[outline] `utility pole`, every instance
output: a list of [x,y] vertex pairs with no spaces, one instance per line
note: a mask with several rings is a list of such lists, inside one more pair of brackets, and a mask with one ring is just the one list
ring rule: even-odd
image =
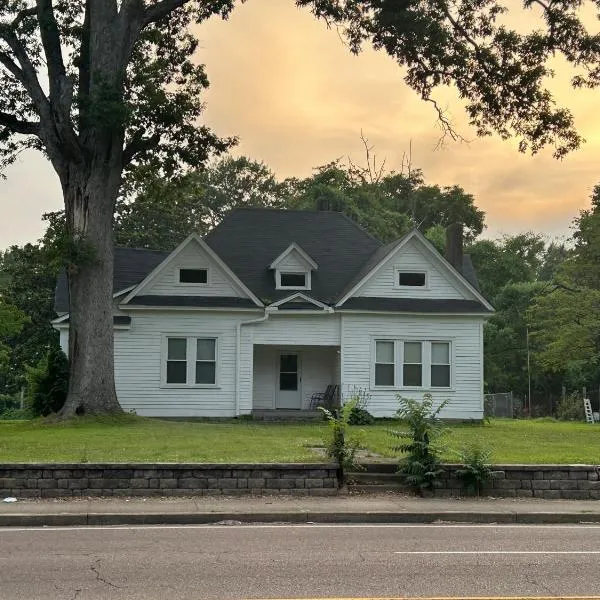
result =
[[526,336],[527,358],[528,385],[528,410],[529,418],[531,418],[531,382],[530,359],[529,336],[528,326],[526,326]]

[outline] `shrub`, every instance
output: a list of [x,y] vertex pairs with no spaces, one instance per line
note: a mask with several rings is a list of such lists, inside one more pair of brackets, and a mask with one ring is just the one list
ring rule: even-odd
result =
[[351,391],[349,401],[354,401],[354,405],[350,413],[348,421],[348,425],[370,425],[374,423],[375,419],[369,412],[367,408],[370,398],[370,394],[365,390],[361,388],[356,388]]
[[356,434],[352,435],[348,433],[349,420],[351,415],[357,404],[357,399],[355,398],[345,403],[339,410],[330,411],[323,407],[319,407],[327,420],[329,425],[329,436],[325,443],[326,451],[328,456],[337,462],[338,466],[338,482],[340,486],[344,484],[346,479],[346,473],[351,470],[356,470],[361,468],[356,459],[356,454],[361,445],[360,439]]
[[52,347],[44,358],[34,367],[27,367],[27,404],[33,416],[45,416],[59,411],[64,404],[67,395],[69,370],[68,359],[60,348]]
[[435,444],[443,434],[445,430],[439,418],[439,414],[447,402],[443,402],[437,409],[433,409],[433,397],[429,394],[425,394],[422,401],[407,398],[399,397],[400,407],[396,413],[396,417],[402,420],[409,429],[405,431],[390,431],[391,436],[404,441],[391,449],[395,452],[406,454],[400,461],[398,472],[403,482],[416,492],[422,495],[425,490],[440,486],[440,476],[443,471],[440,462],[441,448]]
[[585,415],[582,396],[580,392],[575,391],[561,399],[557,406],[556,413],[557,419],[564,421],[581,421],[585,420]]
[[468,493],[479,496],[483,485],[491,479],[492,470],[490,463],[492,454],[491,450],[484,448],[476,442],[462,448],[459,453],[461,465],[456,471],[457,477],[462,480],[465,487]]

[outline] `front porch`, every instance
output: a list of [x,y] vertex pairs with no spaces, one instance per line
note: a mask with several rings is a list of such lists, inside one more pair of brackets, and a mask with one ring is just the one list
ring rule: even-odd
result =
[[[305,418],[321,418],[321,413],[316,408],[315,395],[324,393],[330,385],[340,386],[340,355],[339,346],[254,345],[253,356],[253,393],[252,414],[257,417],[272,420]],[[340,401],[337,393],[334,402]]]

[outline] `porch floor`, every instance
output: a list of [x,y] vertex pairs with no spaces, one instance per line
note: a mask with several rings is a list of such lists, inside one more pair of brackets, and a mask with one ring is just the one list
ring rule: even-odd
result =
[[321,411],[317,410],[283,409],[253,409],[252,414],[253,418],[257,420],[270,421],[323,421],[323,415]]

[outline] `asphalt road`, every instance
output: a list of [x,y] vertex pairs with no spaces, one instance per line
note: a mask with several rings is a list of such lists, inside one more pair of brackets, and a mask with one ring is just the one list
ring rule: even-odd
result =
[[454,525],[326,526],[322,525],[270,526],[229,526],[211,526],[0,529],[0,596],[1,600],[175,599],[375,597],[388,596],[567,596],[600,594],[600,526],[470,526]]

